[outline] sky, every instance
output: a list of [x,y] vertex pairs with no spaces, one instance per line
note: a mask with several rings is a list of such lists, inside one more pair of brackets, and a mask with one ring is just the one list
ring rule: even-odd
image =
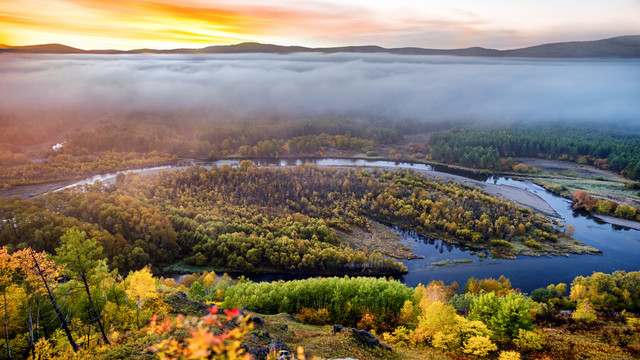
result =
[[0,44],[21,45],[60,43],[84,49],[195,48],[212,45],[231,44],[251,41],[284,45],[298,45],[314,47],[351,45],[378,45],[388,47],[460,48],[474,46],[502,49],[517,48],[558,41],[593,40],[623,35],[640,35],[640,0],[448,0],[232,0],[0,0]]

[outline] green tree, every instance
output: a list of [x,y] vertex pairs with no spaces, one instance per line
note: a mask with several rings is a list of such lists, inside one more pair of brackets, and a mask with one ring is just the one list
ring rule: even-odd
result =
[[93,238],[87,239],[85,231],[81,231],[76,228],[72,228],[65,233],[61,238],[61,246],[56,249],[57,255],[56,259],[59,264],[65,265],[66,275],[73,279],[83,283],[93,314],[98,325],[105,343],[110,344],[103,327],[100,313],[97,309],[91,295],[91,291],[89,285],[89,281],[94,280],[99,280],[100,277],[107,273],[107,266],[106,259],[101,259],[102,253],[102,247],[97,245],[97,241]]
[[529,311],[531,307],[530,299],[522,295],[512,293],[502,297],[497,297],[494,292],[482,295],[475,299],[471,305],[469,319],[483,321],[490,330],[494,331],[495,335],[502,338],[512,339],[519,335],[519,329],[532,330],[532,319]]

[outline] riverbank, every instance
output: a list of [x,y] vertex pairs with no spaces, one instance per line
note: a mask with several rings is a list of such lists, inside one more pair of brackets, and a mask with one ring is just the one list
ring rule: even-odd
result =
[[591,212],[591,214],[593,217],[610,224],[632,229],[636,230],[640,230],[640,222],[632,220],[623,219],[607,215],[603,215]]
[[[488,176],[484,171],[480,172],[458,167],[450,167],[442,164],[427,162],[417,162],[409,163],[383,157],[365,157],[354,154],[343,155],[336,159],[366,162],[387,162],[395,164],[407,164],[401,168],[408,168],[431,177],[478,187],[493,196],[502,198],[547,216],[557,218],[558,214],[547,202],[535,193],[513,186],[502,184],[494,184],[447,172],[430,169],[421,169],[420,166],[436,166],[458,172],[469,172],[471,176],[482,175]],[[154,169],[167,170],[189,166],[195,164],[203,164],[233,162],[241,161],[242,157],[231,157],[213,162],[208,162],[202,159],[179,159],[169,164],[165,162],[148,168],[140,169],[125,169],[115,172],[91,175],[83,180],[79,181],[73,180],[17,186],[11,189],[0,190],[0,197],[18,196],[27,199],[32,198],[43,193],[81,184],[90,184],[97,180],[101,181],[110,179],[120,172],[154,172]],[[608,216],[593,214],[602,220],[612,224],[640,230],[640,223]],[[549,160],[531,159],[533,164],[560,169],[560,165],[567,165],[563,162]],[[270,160],[276,163],[284,161],[285,162],[301,158],[290,156]],[[311,156],[303,158],[317,161],[328,158],[325,156]],[[371,166],[371,168],[382,168],[392,170],[398,168],[397,166]],[[585,166],[569,163],[568,165],[585,171]],[[255,158],[251,161],[268,163],[270,159],[261,159]],[[597,174],[601,175],[606,171],[597,169]],[[524,178],[530,178],[533,176],[525,176]],[[340,165],[344,166],[355,166],[353,165]]]

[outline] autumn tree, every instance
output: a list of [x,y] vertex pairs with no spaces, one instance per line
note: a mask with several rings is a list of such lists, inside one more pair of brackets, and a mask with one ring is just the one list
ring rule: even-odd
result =
[[4,304],[4,321],[5,335],[7,348],[8,358],[10,359],[12,358],[10,345],[9,341],[8,320],[7,302],[6,291],[9,286],[12,282],[12,278],[15,272],[15,268],[14,261],[12,261],[11,255],[8,254],[6,246],[5,247],[0,248],[0,290],[2,291]]
[[145,301],[156,297],[157,292],[154,279],[149,267],[149,265],[140,270],[134,272],[130,272],[125,281],[126,285],[125,291],[128,297],[135,299],[137,307],[136,320],[137,325],[140,330],[139,317],[139,313]]
[[80,281],[84,286],[93,314],[105,343],[110,344],[102,324],[100,312],[98,311],[92,298],[89,282],[103,275],[107,272],[107,268],[106,259],[101,259],[102,253],[102,247],[97,245],[97,241],[93,238],[87,239],[86,233],[75,228],[71,228],[61,238],[61,246],[56,249],[58,263],[65,265],[66,275],[73,279]]
[[79,347],[73,338],[67,319],[62,313],[54,295],[53,290],[50,285],[49,275],[51,274],[50,268],[56,266],[52,263],[44,260],[44,257],[40,257],[34,252],[30,254],[33,261],[33,268],[35,272],[41,280],[56,314],[61,323],[61,325],[70,344],[75,352],[79,352]]
[[[48,260],[45,252],[37,252],[30,248],[17,251],[12,255],[16,265],[16,269],[26,293],[27,301],[27,313],[28,319],[27,326],[31,348],[34,349],[39,336],[40,320],[41,298],[46,295],[45,283],[41,279],[35,265],[37,262],[42,270],[44,279],[46,283],[54,283],[59,276],[59,272],[52,260]],[[36,313],[35,330],[33,325],[32,306],[34,298],[36,306]]]

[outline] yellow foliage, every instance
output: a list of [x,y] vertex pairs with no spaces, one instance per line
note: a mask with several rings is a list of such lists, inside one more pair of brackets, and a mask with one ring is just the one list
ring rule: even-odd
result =
[[577,310],[573,313],[572,318],[577,321],[583,321],[588,323],[596,321],[597,319],[595,312],[590,302],[587,298],[578,302]]
[[424,308],[422,313],[418,319],[418,326],[414,332],[414,336],[411,341],[412,345],[425,345],[430,343],[435,347],[451,350],[455,350],[461,347],[464,342],[471,337],[478,336],[490,337],[493,333],[480,321],[472,321],[458,315],[453,307],[436,301]]
[[392,333],[386,332],[382,335],[385,342],[402,346],[406,346],[410,343],[414,336],[414,332],[410,330],[403,326],[399,326]]
[[420,309],[414,305],[411,300],[406,300],[401,310],[399,319],[399,323],[403,325],[407,326],[411,324],[415,325],[417,322],[417,318],[419,314]]
[[518,335],[513,341],[515,346],[520,350],[524,352],[541,350],[544,347],[545,343],[544,337],[539,333],[534,331],[530,331],[523,329],[518,329]]
[[486,357],[489,353],[498,349],[496,345],[486,336],[473,336],[466,340],[464,344],[463,352],[468,354],[480,357]]
[[521,354],[515,351],[501,351],[499,355],[498,360],[521,360]]
[[587,290],[585,286],[580,284],[575,284],[571,286],[570,297],[570,299],[576,301],[586,298],[587,294]]
[[331,316],[330,312],[325,308],[315,309],[303,307],[300,312],[293,315],[298,318],[304,323],[314,325],[322,325],[330,323]]
[[125,291],[128,297],[134,299],[137,303],[138,309],[140,309],[145,301],[156,297],[157,293],[155,281],[148,265],[140,270],[130,273],[125,280],[126,284],[126,288]]
[[41,338],[38,342],[35,343],[35,350],[29,358],[29,360],[48,360],[52,359],[55,355],[55,350],[51,343],[48,339]]
[[435,348],[443,350],[453,350],[459,347],[459,340],[455,333],[436,332],[432,338],[431,345]]

